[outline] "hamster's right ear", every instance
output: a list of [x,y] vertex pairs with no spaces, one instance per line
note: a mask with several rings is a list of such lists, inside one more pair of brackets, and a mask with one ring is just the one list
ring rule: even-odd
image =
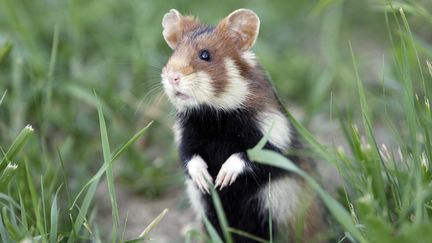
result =
[[186,16],[181,15],[179,11],[175,9],[171,9],[168,13],[165,14],[162,21],[163,33],[164,38],[167,43],[170,47],[170,48],[175,49],[177,45],[181,40],[184,34],[191,30],[199,25],[199,22],[192,17]]
[[227,31],[234,39],[238,47],[242,51],[246,51],[254,45],[258,35],[260,26],[260,22],[259,18],[256,13],[249,9],[238,9],[226,17],[218,24],[217,28],[225,33]]

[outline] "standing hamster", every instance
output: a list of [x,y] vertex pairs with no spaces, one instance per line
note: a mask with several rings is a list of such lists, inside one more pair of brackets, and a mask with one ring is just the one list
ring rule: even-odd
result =
[[[161,74],[163,86],[166,94],[176,109],[175,139],[179,147],[181,161],[187,175],[186,184],[189,198],[198,215],[205,214],[221,236],[222,232],[209,192],[209,187],[213,184],[217,188],[229,226],[264,239],[270,239],[269,223],[273,224],[273,233],[283,242],[298,240],[305,242],[317,242],[324,228],[323,210],[320,202],[302,179],[291,173],[275,167],[255,163],[248,158],[246,151],[255,146],[264,135],[273,127],[265,148],[283,154],[288,148],[300,148],[296,133],[288,120],[269,80],[254,54],[250,50],[256,42],[260,26],[260,20],[253,11],[246,9],[238,9],[220,21],[216,27],[205,25],[193,17],[181,15],[178,10],[172,9],[162,18],[163,37],[173,52]],[[313,172],[315,167],[313,161],[296,156],[289,156],[291,160],[306,171]],[[234,242],[255,242],[250,239],[239,235],[233,235]],[[269,218],[269,208],[273,214]]]

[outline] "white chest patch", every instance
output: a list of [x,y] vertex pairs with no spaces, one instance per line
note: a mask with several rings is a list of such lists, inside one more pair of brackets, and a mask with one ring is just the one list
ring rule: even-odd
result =
[[271,208],[273,218],[278,225],[284,225],[288,224],[290,220],[294,218],[297,209],[299,205],[299,197],[301,193],[301,187],[296,179],[289,177],[278,179],[265,186],[260,192],[259,196],[260,200],[264,206],[262,213],[265,214],[269,214],[268,209]]
[[260,129],[263,134],[267,134],[270,129],[273,125],[269,138],[269,142],[270,142],[279,148],[283,150],[288,149],[291,142],[291,131],[289,123],[286,117],[279,111],[275,109],[268,109],[258,114],[258,118]]

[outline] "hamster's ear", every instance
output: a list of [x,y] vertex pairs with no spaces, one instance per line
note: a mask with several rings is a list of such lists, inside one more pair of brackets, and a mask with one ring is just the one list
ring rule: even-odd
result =
[[222,31],[228,31],[235,40],[240,50],[245,51],[249,49],[254,45],[257,38],[259,32],[260,22],[259,18],[252,10],[246,9],[238,9],[230,14],[219,23],[217,27],[219,29]]
[[175,49],[177,45],[181,40],[184,34],[189,31],[195,28],[199,25],[199,22],[192,17],[186,16],[181,15],[179,11],[175,9],[171,9],[168,13],[165,14],[162,21],[163,33],[164,38],[168,45],[173,49]]

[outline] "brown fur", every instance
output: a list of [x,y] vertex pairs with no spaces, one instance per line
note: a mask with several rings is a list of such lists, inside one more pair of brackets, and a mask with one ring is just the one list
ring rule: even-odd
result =
[[[283,229],[279,232],[289,232],[288,238],[296,240],[292,240],[292,242],[299,243],[323,243],[327,242],[327,237],[326,233],[327,229],[327,224],[324,219],[324,210],[322,202],[318,198],[318,196],[314,190],[308,186],[306,182],[303,179],[299,178],[300,184],[302,185],[303,191],[300,196],[300,200],[301,204],[297,212],[295,219],[291,221],[289,225],[285,226],[285,230]],[[284,239],[283,235],[280,239]]]

